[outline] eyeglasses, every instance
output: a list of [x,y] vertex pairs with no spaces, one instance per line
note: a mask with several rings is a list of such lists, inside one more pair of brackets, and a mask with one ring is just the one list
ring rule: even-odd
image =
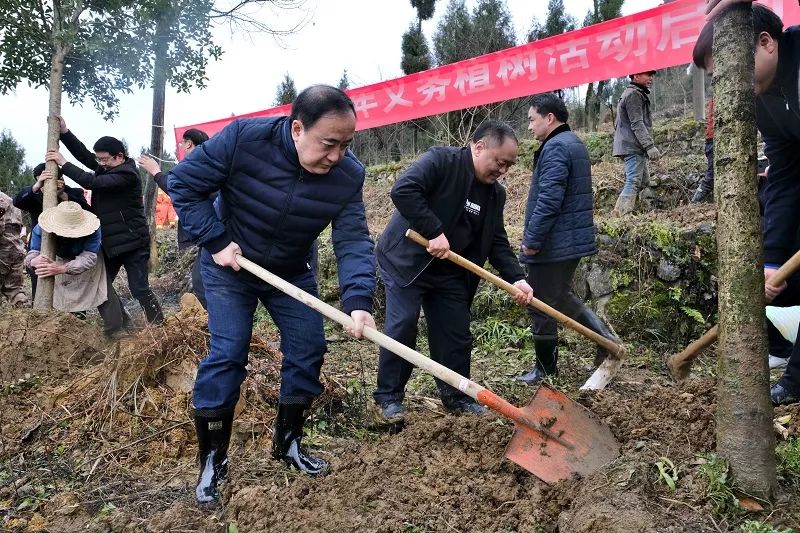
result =
[[98,164],[105,164],[113,160],[115,156],[107,156],[105,157],[96,157],[95,159]]

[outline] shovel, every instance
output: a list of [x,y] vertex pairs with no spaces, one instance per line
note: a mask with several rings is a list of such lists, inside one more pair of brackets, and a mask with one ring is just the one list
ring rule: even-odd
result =
[[[576,474],[586,476],[619,457],[619,445],[609,429],[593,418],[590,412],[558,391],[546,386],[540,387],[531,402],[523,408],[518,408],[485,388],[370,327],[364,327],[363,336],[378,345],[391,351],[414,365],[463,392],[487,407],[514,421],[516,429],[506,449],[506,457],[547,483],[552,483],[569,478]],[[240,255],[235,258],[240,267],[304,304],[346,327],[352,327],[353,322],[350,316],[289,283]]]
[[[555,319],[563,325],[578,332],[607,350],[611,354],[600,365],[580,389],[582,390],[601,390],[608,384],[618,371],[625,356],[625,347],[606,338],[538,299],[534,298],[529,305]],[[447,259],[477,275],[485,280],[506,291],[513,296],[519,292],[518,288],[463,257],[451,251]],[[427,249],[429,241],[414,230],[408,229],[405,236]]]
[[[698,339],[685,348],[682,352],[673,355],[668,358],[666,365],[671,376],[676,382],[681,383],[687,379],[690,373],[693,362],[702,352],[706,348],[713,344],[718,339],[718,326],[715,325]],[[781,284],[789,278],[800,266],[800,251],[798,251],[785,263],[780,267],[770,279],[771,285],[777,286]]]

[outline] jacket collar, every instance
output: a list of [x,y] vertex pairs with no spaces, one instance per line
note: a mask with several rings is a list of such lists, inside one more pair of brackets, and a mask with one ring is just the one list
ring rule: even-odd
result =
[[540,145],[534,154],[534,167],[545,145],[550,139],[559,134],[564,132],[571,131],[571,129],[567,123],[563,123],[552,131]]
[[278,120],[278,126],[280,129],[281,149],[286,157],[293,165],[302,170],[302,167],[300,166],[298,154],[296,148],[291,132],[291,122],[290,117],[284,117]]
[[631,81],[629,84],[629,87],[632,87],[637,89],[647,95],[651,92],[650,91],[646,86]]

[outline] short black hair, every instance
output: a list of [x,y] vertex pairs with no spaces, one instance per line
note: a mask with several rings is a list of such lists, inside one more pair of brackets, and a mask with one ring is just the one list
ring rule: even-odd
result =
[[126,149],[123,143],[118,139],[108,136],[104,136],[97,140],[93,147],[94,152],[106,152],[113,156],[121,154],[125,157],[127,157]]
[[657,72],[658,71],[652,70],[648,71],[645,71],[629,74],[629,79],[632,80],[633,80],[636,75],[644,73],[649,74],[655,76]]
[[[751,7],[753,19],[754,41],[756,44],[761,33],[766,32],[776,41],[780,40],[783,30],[783,22],[779,16],[767,7],[757,3],[753,3]],[[692,57],[694,65],[701,69],[705,69],[705,59],[712,54],[714,26],[713,21],[709,21],[702,29],[693,49]],[[732,9],[737,6],[732,6],[727,9]]]
[[305,128],[311,128],[321,118],[326,115],[339,115],[351,113],[355,116],[356,112],[352,101],[343,90],[327,85],[312,85],[304,90],[293,100],[290,117],[290,121],[299,120]]
[[203,130],[192,128],[185,131],[182,136],[183,139],[191,141],[195,146],[198,146],[209,139],[209,137]]
[[543,116],[552,113],[559,122],[566,123],[569,118],[569,113],[563,100],[553,93],[549,92],[531,96],[530,105],[539,115]]
[[[43,163],[39,163],[33,170],[33,174],[34,178],[38,178],[45,169],[47,164]],[[59,178],[63,176],[63,173],[60,167],[58,167],[58,176]]]
[[483,139],[491,140],[495,145],[501,145],[507,139],[511,139],[518,144],[518,140],[516,134],[510,125],[502,121],[491,119],[483,122],[477,127],[473,134],[472,139],[473,144]]

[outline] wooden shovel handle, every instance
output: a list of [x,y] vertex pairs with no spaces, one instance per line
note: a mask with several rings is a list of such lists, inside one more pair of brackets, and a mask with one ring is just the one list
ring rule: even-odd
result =
[[[534,298],[528,305],[552,317],[562,324],[580,333],[609,351],[614,356],[621,359],[624,355],[624,347],[590,329],[538,299]],[[521,292],[518,288],[456,253],[450,250],[447,259],[484,279],[514,296]],[[428,240],[414,230],[410,229],[406,231],[406,237],[426,248],[428,247]]]
[[[671,364],[679,367],[697,358],[702,351],[714,343],[718,337],[718,327],[716,324],[702,336],[690,344],[681,352],[671,358]],[[781,284],[789,278],[800,266],[800,251],[798,251],[786,262],[780,267],[770,279],[772,285],[776,286]]]
[[[522,410],[498,396],[490,390],[440,364],[371,327],[365,326],[363,332],[363,336],[379,346],[391,351],[412,364],[456,388],[490,408],[518,423],[526,426],[571,449],[574,447],[557,434],[532,419]],[[315,297],[240,255],[236,255],[236,260],[240,267],[280,290],[286,294],[317,311],[326,317],[346,327],[352,327],[353,321],[349,315]]]

